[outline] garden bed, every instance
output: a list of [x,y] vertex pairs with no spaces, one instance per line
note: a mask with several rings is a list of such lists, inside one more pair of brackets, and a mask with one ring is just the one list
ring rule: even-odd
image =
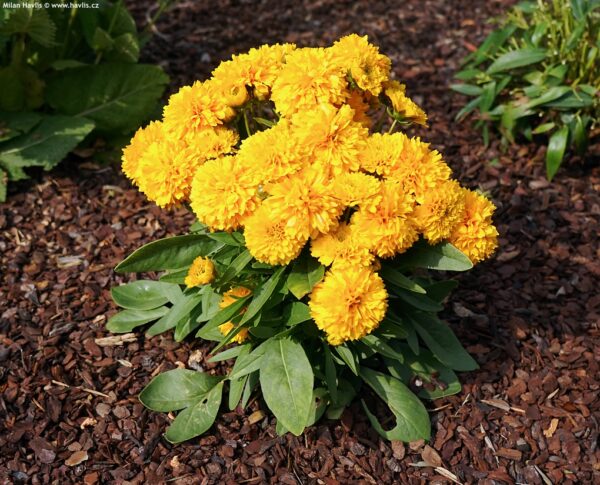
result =
[[[173,77],[172,89],[207,75],[221,59],[262,43],[282,41],[305,45],[326,44],[348,32],[367,33],[394,62],[397,77],[408,84],[408,93],[429,113],[430,128],[417,131],[441,151],[463,185],[488,191],[498,207],[496,222],[501,235],[498,255],[462,277],[443,314],[482,369],[460,375],[464,386],[460,394],[428,403],[433,428],[431,442],[406,445],[379,439],[358,403],[337,422],[322,421],[303,435],[276,437],[274,422],[260,401],[254,401],[248,413],[225,412],[205,436],[174,447],[161,438],[169,417],[146,410],[136,397],[152,376],[179,365],[194,369],[224,371],[203,359],[210,347],[197,341],[176,344],[168,334],[148,339],[139,331],[129,337],[111,335],[104,329],[107,318],[116,311],[110,299],[109,287],[125,280],[111,269],[141,243],[185,231],[190,220],[184,211],[162,211],[149,202],[115,169],[72,159],[55,171],[18,187],[0,209],[0,393],[0,480],[15,483],[185,483],[451,483],[593,483],[600,480],[599,416],[600,410],[600,319],[598,225],[600,221],[600,170],[575,159],[560,171],[551,185],[543,176],[543,153],[532,144],[501,154],[495,142],[485,150],[478,132],[467,122],[452,121],[463,99],[446,88],[461,59],[489,30],[484,21],[512,2],[438,2],[304,2],[305,9],[283,2],[214,6],[209,2],[183,3],[159,22],[160,34],[148,45],[147,60],[161,63]],[[599,146],[592,147],[590,158],[598,157]],[[136,4],[142,19],[145,5]]]

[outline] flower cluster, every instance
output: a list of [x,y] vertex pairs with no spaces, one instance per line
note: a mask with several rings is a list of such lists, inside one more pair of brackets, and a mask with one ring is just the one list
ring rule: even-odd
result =
[[[305,246],[328,270],[322,282],[315,286],[310,297],[311,316],[332,345],[359,338],[375,330],[387,311],[387,291],[377,271],[381,258],[391,258],[406,251],[422,237],[431,245],[448,240],[476,263],[490,256],[496,246],[497,232],[492,223],[493,204],[483,196],[459,186],[439,153],[424,142],[393,130],[410,122],[426,124],[426,114],[406,95],[405,86],[391,78],[391,61],[364,37],[348,35],[327,48],[297,48],[292,44],[264,46],[221,63],[209,80],[184,87],[170,98],[162,119],[138,131],[123,154],[123,170],[149,198],[161,206],[189,204],[199,220],[214,231],[241,231],[247,248],[256,260],[271,265],[287,265],[297,258]],[[214,270],[201,260],[191,268],[188,285],[205,284]],[[379,133],[384,122],[389,130]],[[237,291],[229,299],[246,293]]]

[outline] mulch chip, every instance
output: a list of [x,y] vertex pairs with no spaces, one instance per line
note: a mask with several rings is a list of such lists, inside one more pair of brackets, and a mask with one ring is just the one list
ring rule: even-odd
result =
[[[152,376],[206,354],[208,346],[199,341],[174,342],[170,334],[147,339],[140,330],[124,337],[111,335],[104,329],[107,318],[117,311],[110,298],[110,287],[132,278],[111,271],[123,257],[145,242],[185,231],[191,219],[183,210],[163,211],[148,202],[117,170],[70,160],[53,172],[13,186],[7,203],[0,207],[0,479],[1,483],[156,484],[235,484],[508,483],[547,484],[600,483],[599,417],[600,361],[599,232],[600,213],[598,145],[593,145],[587,161],[573,158],[551,184],[544,179],[544,149],[528,144],[501,152],[496,139],[487,149],[470,122],[456,123],[452,119],[465,100],[447,89],[462,57],[479,43],[491,26],[484,20],[501,12],[512,1],[310,1],[304,2],[182,2],[158,22],[158,33],[146,48],[145,61],[161,63],[173,77],[172,88],[207,76],[223,57],[263,43],[288,41],[304,45],[326,44],[348,32],[365,33],[391,57],[397,77],[407,82],[409,94],[430,114],[430,128],[415,131],[443,153],[464,185],[486,190],[496,203],[500,245],[496,258],[457,278],[460,282],[443,315],[482,368],[460,376],[464,386],[460,394],[428,403],[433,427],[430,443],[385,442],[373,431],[359,403],[352,405],[339,421],[322,421],[299,436],[276,436],[274,421],[259,398],[246,411],[222,412],[207,435],[173,447],[161,436],[173,416],[147,411],[136,398]],[[226,373],[227,363],[199,362],[207,372]],[[152,2],[130,2],[141,20]]]

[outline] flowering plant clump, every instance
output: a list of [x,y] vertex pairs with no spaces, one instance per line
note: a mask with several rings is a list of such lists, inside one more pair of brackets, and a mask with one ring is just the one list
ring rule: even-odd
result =
[[387,403],[396,419],[396,426],[385,430],[362,401],[374,429],[387,439],[410,441],[430,436],[428,412],[409,386],[421,397],[433,399],[460,391],[455,372],[477,368],[449,328],[435,316],[455,281],[432,282],[426,269],[463,271],[493,254],[498,234],[491,221],[494,205],[484,196],[461,187],[438,152],[419,139],[394,130],[410,123],[426,124],[426,115],[406,94],[404,85],[390,78],[391,62],[363,37],[349,35],[327,48],[297,48],[290,44],[259,47],[219,65],[209,80],[184,87],[170,98],[162,119],[138,131],[123,154],[123,171],[154,202],[163,207],[187,204],[198,218],[188,234],[155,241],[135,251],[116,268],[118,272],[164,271],[159,281],[139,280],[113,289],[113,300],[124,309],[109,320],[108,329],[124,333],[154,321],[147,331],[149,337],[173,328],[177,342],[191,335],[216,342],[211,361],[236,360],[227,377],[177,368],[156,376],[139,396],[144,405],[156,411],[180,411],[166,433],[167,440],[179,442],[202,434],[213,424],[226,388],[229,408],[245,407],[259,385],[265,402],[277,419],[277,431],[298,434],[321,417],[337,418],[365,384]]

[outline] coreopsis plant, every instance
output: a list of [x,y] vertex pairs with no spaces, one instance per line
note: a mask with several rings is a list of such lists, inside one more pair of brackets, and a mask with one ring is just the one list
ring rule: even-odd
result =
[[482,195],[461,187],[438,152],[424,142],[395,130],[410,123],[426,124],[426,115],[406,94],[404,85],[390,78],[391,62],[364,38],[351,34],[327,48],[298,48],[290,44],[259,47],[220,64],[209,80],[184,87],[170,98],[162,119],[138,131],[123,154],[123,170],[148,198],[163,207],[188,205],[198,219],[188,234],[159,240],[143,246],[118,265],[117,272],[163,272],[158,281],[140,280],[112,289],[115,302],[124,309],[109,320],[108,329],[118,333],[152,323],[146,331],[149,337],[173,329],[177,342],[191,336],[215,342],[210,361],[235,361],[227,375],[219,376],[187,369],[175,369],[155,376],[139,397],[153,411],[178,412],[165,437],[175,443],[200,435],[211,427],[226,391],[228,408],[246,407],[252,395],[259,391],[277,420],[277,431],[299,434],[323,415],[335,420],[366,385],[388,405],[397,423],[385,429],[363,400],[364,409],[374,428],[387,439],[411,441],[431,435],[427,410],[418,397],[435,399],[461,390],[454,371],[468,371],[477,367],[447,325],[436,316],[455,281],[433,281],[426,269],[464,271],[490,256],[496,247],[497,232],[491,221],[494,205]]

